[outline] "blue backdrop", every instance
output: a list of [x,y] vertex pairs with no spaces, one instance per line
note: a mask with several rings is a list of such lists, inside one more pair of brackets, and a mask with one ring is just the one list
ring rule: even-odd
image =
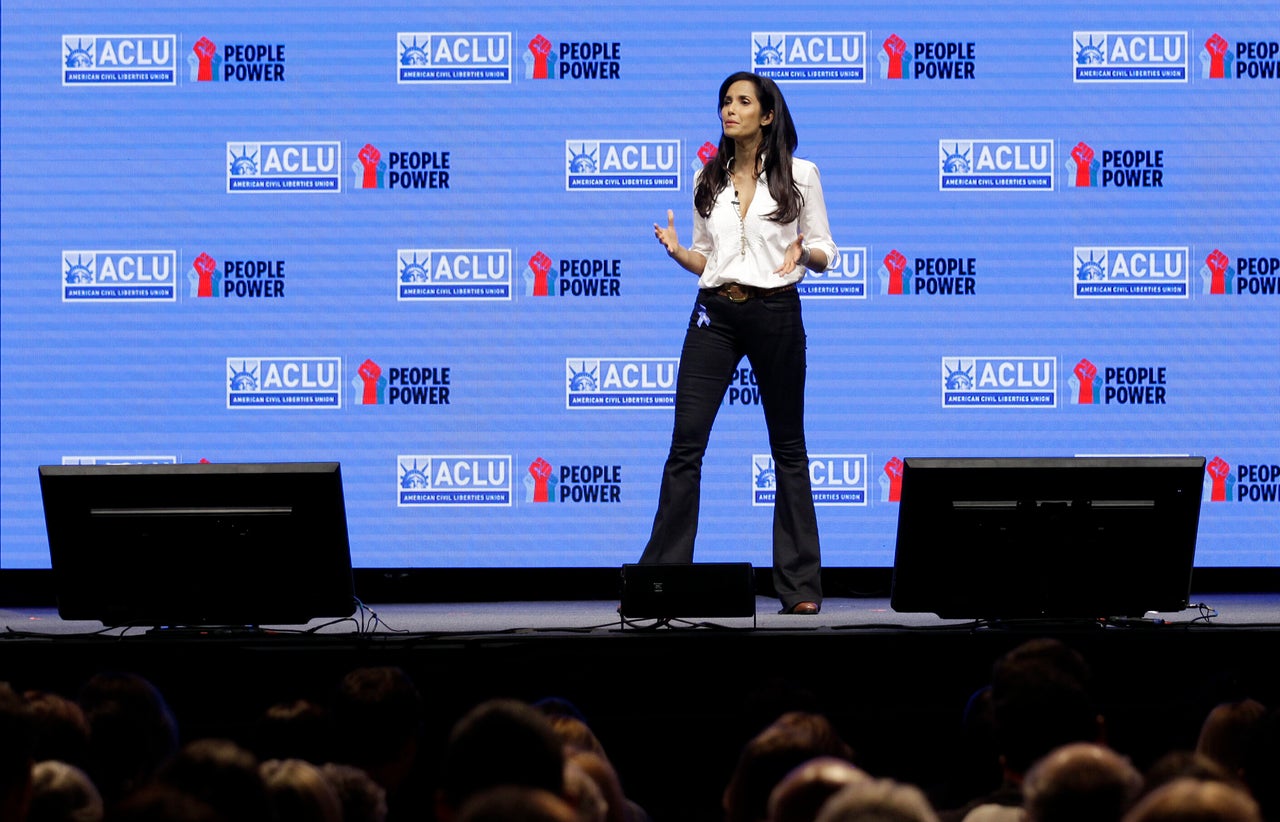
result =
[[[650,228],[672,207],[683,238],[691,233],[692,175],[719,137],[716,90],[728,73],[749,68],[778,78],[800,130],[799,155],[819,164],[840,260],[801,288],[809,335],[808,434],[825,565],[890,566],[897,515],[895,468],[905,456],[1196,454],[1208,458],[1198,566],[1280,565],[1280,235],[1280,13],[1274,3],[948,4],[711,3],[684,14],[641,3],[222,3],[208,10],[174,2],[56,6],[13,0],[3,5],[2,140],[0,568],[49,567],[35,466],[48,463],[340,460],[344,471],[354,563],[364,567],[614,566],[637,559],[650,525],[671,425],[671,386],[696,281],[667,259]],[[699,560],[768,563],[772,485],[763,417],[745,361],[718,419],[705,465]]]

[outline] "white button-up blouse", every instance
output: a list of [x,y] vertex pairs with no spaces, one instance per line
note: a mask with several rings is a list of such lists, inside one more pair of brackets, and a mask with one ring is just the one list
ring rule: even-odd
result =
[[837,248],[832,238],[818,168],[811,161],[792,158],[793,177],[803,198],[803,205],[797,221],[781,224],[766,218],[776,207],[763,172],[757,180],[757,188],[745,218],[740,220],[736,194],[730,183],[717,196],[709,216],[705,219],[694,210],[694,231],[691,249],[703,255],[707,263],[698,281],[701,288],[714,288],[733,282],[764,288],[772,288],[801,281],[806,270],[798,266],[786,276],[774,273],[783,263],[786,248],[794,241],[798,233],[804,236],[804,245],[825,252],[829,265],[836,261]]

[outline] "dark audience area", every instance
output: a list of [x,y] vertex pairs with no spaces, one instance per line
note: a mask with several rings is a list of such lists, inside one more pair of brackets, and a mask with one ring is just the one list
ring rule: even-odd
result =
[[1280,821],[1280,722],[1273,636],[1129,638],[1088,630],[936,636],[904,633],[831,639],[798,634],[686,635],[439,642],[439,646],[369,644],[318,650],[301,640],[125,643],[85,642],[78,649],[22,648],[0,662],[0,819],[32,822],[188,820],[215,822],[460,822],[484,820],[803,822],[850,820],[917,822],[1144,822],[1160,820]]

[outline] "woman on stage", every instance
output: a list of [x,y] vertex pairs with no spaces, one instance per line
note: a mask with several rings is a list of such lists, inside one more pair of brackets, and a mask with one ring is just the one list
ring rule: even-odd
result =
[[681,245],[671,209],[665,227],[654,223],[654,235],[674,261],[699,278],[699,289],[686,331],[679,365],[672,440],[665,466],[652,531],[640,563],[692,563],[699,514],[701,467],[716,413],[743,356],[755,371],[777,479],[773,521],[773,582],[785,614],[817,614],[821,606],[820,551],[804,427],[806,340],[797,285],[807,270],[824,271],[836,258],[818,171],[814,163],[793,157],[799,139],[780,89],[771,79],[740,71],[723,80],[717,100],[722,128],[718,150],[697,175],[694,188],[693,240],[689,248]]

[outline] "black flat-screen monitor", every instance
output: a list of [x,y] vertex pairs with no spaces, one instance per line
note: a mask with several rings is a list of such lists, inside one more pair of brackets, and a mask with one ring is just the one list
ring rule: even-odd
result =
[[911,458],[904,460],[890,606],[897,612],[930,612],[944,618],[977,619],[1085,618],[1140,617],[1149,611],[1176,612],[1188,607],[1205,468],[1204,457],[958,458]]
[[246,626],[302,624],[319,617],[347,617],[356,610],[340,464],[336,462],[278,463],[123,465],[46,465],[38,467],[59,615],[67,620],[98,620],[107,625],[199,626],[216,625]]

